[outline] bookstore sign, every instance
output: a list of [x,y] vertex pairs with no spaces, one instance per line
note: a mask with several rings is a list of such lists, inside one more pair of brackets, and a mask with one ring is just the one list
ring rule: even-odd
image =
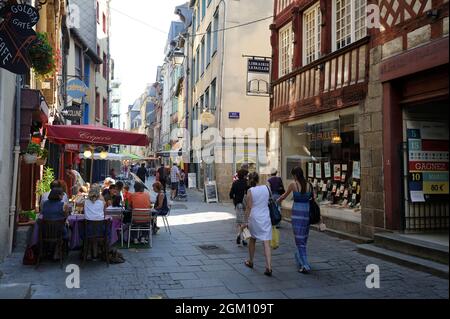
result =
[[270,73],[271,67],[271,62],[269,58],[257,58],[253,57],[248,59],[247,70],[247,95],[256,96],[268,96],[269,94]]

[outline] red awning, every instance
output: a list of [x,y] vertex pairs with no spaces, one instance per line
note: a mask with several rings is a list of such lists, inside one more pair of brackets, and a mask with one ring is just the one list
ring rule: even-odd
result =
[[58,144],[78,144],[101,145],[123,145],[144,146],[148,146],[149,143],[146,135],[133,133],[105,127],[86,125],[47,125],[47,138],[52,142]]

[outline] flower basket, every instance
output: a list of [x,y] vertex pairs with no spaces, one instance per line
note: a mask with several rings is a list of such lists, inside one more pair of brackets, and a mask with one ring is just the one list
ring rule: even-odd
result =
[[30,221],[30,217],[28,212],[22,211],[24,212],[19,213],[19,223],[24,224],[24,223],[28,223]]
[[36,163],[38,158],[36,154],[33,154],[25,153],[23,158],[24,158],[25,163],[28,164],[34,164]]
[[40,166],[44,166],[46,164],[47,160],[47,158],[37,158],[36,163],[36,165]]
[[48,78],[52,76],[56,69],[56,65],[54,57],[54,52],[53,48],[49,42],[47,34],[38,32],[36,40],[31,46],[28,51],[30,59],[32,63],[32,67],[34,71],[38,78],[44,79]]

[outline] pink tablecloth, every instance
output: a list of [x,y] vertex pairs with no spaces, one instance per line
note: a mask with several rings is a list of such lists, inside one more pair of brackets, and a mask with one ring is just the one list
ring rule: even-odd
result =
[[[82,246],[82,236],[84,228],[83,226],[85,219],[84,215],[71,215],[67,218],[71,231],[69,241],[69,245],[70,249],[74,249],[78,248]],[[110,245],[114,245],[119,239],[118,232],[121,226],[121,218],[109,216],[105,218],[112,220],[111,226],[111,230]],[[37,222],[34,227],[30,245],[33,246],[37,245],[39,238],[39,226]],[[42,219],[42,215],[38,218]]]

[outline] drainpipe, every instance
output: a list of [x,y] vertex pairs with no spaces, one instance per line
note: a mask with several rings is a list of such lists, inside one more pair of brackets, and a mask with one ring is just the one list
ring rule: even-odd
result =
[[9,255],[13,254],[12,253],[15,224],[15,220],[17,209],[16,204],[18,181],[19,158],[20,156],[20,120],[21,98],[21,76],[17,74],[16,79],[16,94],[15,117],[15,136],[14,157],[13,180],[11,200],[9,220]]

